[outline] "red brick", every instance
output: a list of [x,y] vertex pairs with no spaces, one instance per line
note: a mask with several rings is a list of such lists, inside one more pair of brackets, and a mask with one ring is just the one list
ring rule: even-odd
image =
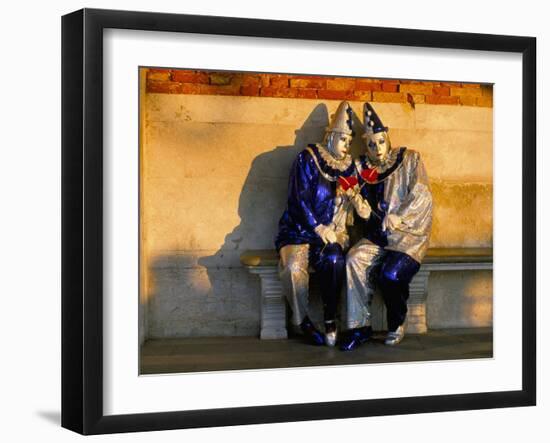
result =
[[207,95],[240,95],[240,85],[206,85],[200,84],[200,93]]
[[356,84],[355,89],[358,91],[379,91],[382,89],[382,85],[380,81],[376,81],[363,79],[358,79],[357,81],[356,79]]
[[461,87],[461,83],[449,82],[441,82],[441,86],[443,86],[451,88],[459,88]]
[[426,97],[425,95],[425,100],[426,104],[442,104],[455,105],[459,104],[459,97],[455,96],[449,96],[431,95],[427,95]]
[[305,88],[322,89],[326,88],[327,80],[325,79],[313,78],[305,79],[299,78],[301,79],[290,78],[290,87],[295,88]]
[[394,93],[390,92],[379,92],[375,91],[373,94],[373,101],[378,102],[407,103],[407,95],[403,93],[399,92]]
[[336,78],[332,79],[328,79],[326,85],[327,90],[340,91],[349,91],[355,89],[356,85],[355,79],[341,78]]
[[298,89],[283,88],[279,87],[262,87],[260,91],[260,96],[267,97],[290,98],[296,98]]
[[360,91],[356,90],[355,92],[354,90],[354,96],[356,100],[367,101],[371,101],[372,99],[372,92],[370,91]]
[[482,94],[481,89],[464,88],[460,87],[461,88],[451,88],[451,95],[454,96],[471,96],[475,97],[482,96]]
[[[421,94],[408,94],[408,95],[414,104],[421,104],[425,103],[425,95]],[[411,101],[410,99],[409,101]]]
[[171,73],[170,70],[150,69],[147,72],[147,80],[158,81],[170,81],[171,77]]
[[148,80],[146,88],[148,93],[169,93],[167,94],[174,93],[180,93],[181,85],[178,83],[163,81],[156,81]]
[[324,76],[310,75],[305,75],[298,74],[294,75],[290,75],[289,77],[290,79],[301,80],[327,80],[328,77]]
[[251,85],[247,86],[241,86],[240,91],[240,95],[245,96],[259,96],[260,87],[257,85]]
[[301,89],[296,89],[296,96],[297,98],[301,98],[314,99],[318,97],[317,90],[318,89],[314,89],[300,88]]
[[467,106],[475,106],[476,104],[476,97],[468,96],[461,96],[460,99],[460,104]]
[[462,87],[467,88],[477,89],[481,88],[481,86],[480,84],[470,83],[461,83]]
[[270,76],[267,74],[260,74],[260,77],[261,87],[269,87],[270,83]]
[[191,83],[208,84],[208,76],[205,72],[184,71],[180,70],[180,71],[177,70],[172,72],[172,80],[176,82]]
[[195,84],[184,84],[175,82],[155,81],[147,81],[147,92],[152,93],[184,94],[199,94],[200,92],[199,86]]
[[399,91],[403,93],[420,94],[429,95],[433,93],[433,84],[401,84],[399,87]]
[[318,97],[322,99],[341,100],[346,100],[355,98],[353,91],[335,90],[330,90],[318,90]]
[[289,76],[287,75],[271,75],[270,78],[270,86],[276,88],[288,88],[289,84]]
[[144,68],[149,72],[158,73],[167,72],[171,72],[171,70],[170,69],[160,68]]
[[445,86],[438,86],[433,88],[433,93],[437,95],[445,96],[449,96],[450,94],[450,88]]
[[382,84],[382,91],[387,92],[398,92],[399,88],[399,83],[396,81],[383,81]]
[[493,107],[493,101],[492,97],[477,97],[476,100],[476,106],[485,107]]
[[209,83],[212,85],[227,85],[231,84],[233,75],[224,73],[210,73],[209,76]]
[[185,94],[201,94],[201,86],[198,84],[187,83],[184,83],[180,84],[180,93]]
[[481,86],[482,96],[485,97],[493,97],[493,85],[483,85]]
[[403,84],[408,84],[406,85],[413,84],[419,84],[423,83],[419,81],[405,80],[400,80],[400,83]]
[[242,78],[242,86],[247,87],[255,86],[256,87],[260,87],[261,85],[261,80],[260,76],[248,75],[244,75]]

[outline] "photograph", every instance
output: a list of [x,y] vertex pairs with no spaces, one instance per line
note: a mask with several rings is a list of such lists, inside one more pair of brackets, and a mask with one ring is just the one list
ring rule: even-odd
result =
[[536,41],[535,37],[342,24],[328,19],[323,23],[155,12],[82,9],[62,16],[61,183],[62,217],[62,295],[61,312],[62,426],[84,435],[463,411],[536,405],[536,189]]
[[249,72],[178,67],[139,66],[139,208],[139,372],[144,375],[196,372],[478,359],[493,358],[493,84],[436,78],[416,79],[329,76],[304,73]]
[[1,442],[260,443],[364,442],[453,443],[544,441],[550,412],[550,384],[544,379],[550,368],[549,280],[545,271],[550,265],[550,156],[543,142],[550,117],[550,87],[544,87],[550,64],[550,27],[543,2],[501,3],[466,0],[451,5],[435,0],[332,4],[309,0],[178,2],[134,0],[7,2],[3,8],[2,131],[2,289]]

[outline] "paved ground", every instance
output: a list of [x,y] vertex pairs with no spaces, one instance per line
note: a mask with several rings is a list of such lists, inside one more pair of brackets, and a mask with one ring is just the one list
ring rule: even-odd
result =
[[395,347],[388,347],[383,344],[384,335],[376,334],[372,341],[351,352],[341,352],[337,348],[319,347],[306,344],[299,338],[284,340],[262,340],[252,337],[195,338],[151,340],[146,341],[142,348],[141,373],[146,374],[272,368],[398,362],[484,358],[491,358],[493,350],[492,328],[476,328],[474,329],[459,329],[435,330],[423,335],[408,335],[401,344]]

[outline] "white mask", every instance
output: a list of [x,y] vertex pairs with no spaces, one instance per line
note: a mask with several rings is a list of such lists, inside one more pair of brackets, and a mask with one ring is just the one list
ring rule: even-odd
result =
[[368,134],[365,136],[366,150],[367,155],[370,161],[375,164],[379,164],[384,163],[388,156],[391,146],[387,133],[388,132],[383,131],[378,133]]
[[327,147],[332,156],[338,160],[342,159],[349,153],[349,149],[351,141],[351,136],[343,133],[334,132],[329,135],[327,142]]

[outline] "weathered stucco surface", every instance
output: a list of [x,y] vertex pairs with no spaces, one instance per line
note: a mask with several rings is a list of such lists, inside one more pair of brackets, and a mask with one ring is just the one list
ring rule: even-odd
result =
[[[278,220],[285,206],[288,172],[294,157],[306,144],[320,141],[330,116],[340,101],[320,100],[156,94],[143,94],[142,109],[141,186],[142,258],[142,327],[147,329],[143,336],[158,337],[223,335],[256,335],[259,330],[259,283],[240,266],[239,255],[243,250],[272,248]],[[389,127],[393,146],[403,145],[421,152],[430,178],[435,201],[432,246],[492,246],[492,109],[466,106],[419,105],[375,103],[377,111]],[[492,316],[492,276],[490,272],[432,274],[428,311],[430,327],[491,325]],[[361,140],[356,136],[352,150],[357,155],[362,149]],[[351,102],[357,116],[361,115],[362,102]]]

